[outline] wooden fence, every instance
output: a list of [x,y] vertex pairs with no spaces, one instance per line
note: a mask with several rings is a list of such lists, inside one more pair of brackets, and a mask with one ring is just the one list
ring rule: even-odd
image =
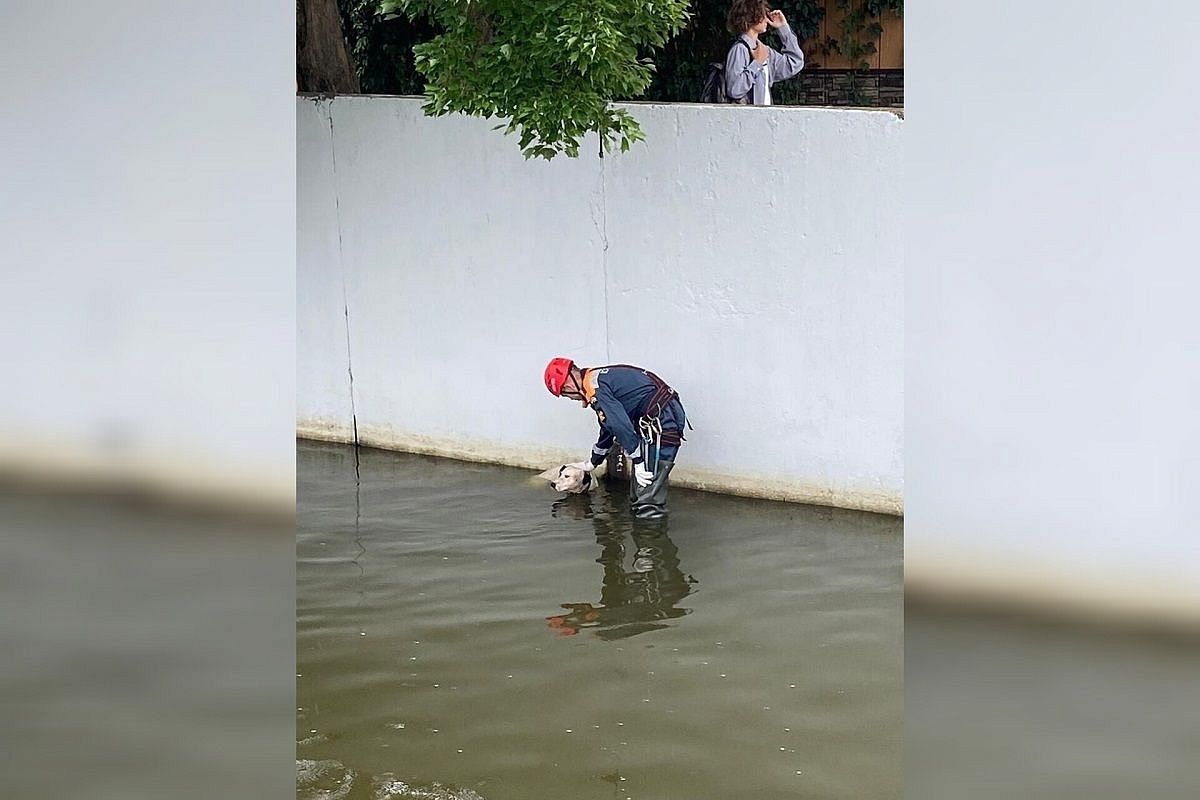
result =
[[[845,13],[837,8],[837,0],[825,0],[825,12],[819,33],[814,37],[801,42],[801,47],[809,63],[822,69],[850,69],[858,66],[845,57],[837,54],[823,55],[820,50],[820,45],[828,37],[838,38],[840,34],[839,24]],[[878,52],[866,58],[872,70],[890,70],[903,69],[903,19],[886,10],[879,19],[883,31],[876,45]]]

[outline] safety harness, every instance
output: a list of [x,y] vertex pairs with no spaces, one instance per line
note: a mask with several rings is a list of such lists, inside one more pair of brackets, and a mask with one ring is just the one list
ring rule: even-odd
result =
[[[662,446],[677,447],[686,439],[681,429],[663,429],[660,417],[662,410],[678,397],[677,392],[655,374],[643,368],[625,364],[613,364],[598,369],[604,369],[616,367],[634,369],[644,374],[654,384],[655,390],[643,406],[638,421],[639,432],[642,440],[641,453],[644,460],[648,457],[649,448],[653,445],[654,461],[651,470],[653,474],[657,472],[660,451]],[[684,409],[684,422],[689,429],[693,429]]]

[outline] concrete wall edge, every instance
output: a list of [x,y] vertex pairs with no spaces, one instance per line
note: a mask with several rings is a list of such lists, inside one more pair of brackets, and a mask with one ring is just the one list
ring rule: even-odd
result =
[[[904,109],[895,107],[870,106],[805,105],[777,105],[769,107],[772,113],[781,110],[791,112],[856,113],[887,114],[900,120],[904,120]],[[650,100],[626,100],[609,103],[614,107],[631,109],[644,108],[708,108],[731,109],[753,113],[766,107],[742,106],[693,102],[673,102]],[[339,100],[372,99],[396,99],[426,102],[429,97],[422,95],[400,95],[363,93],[353,94],[297,93],[297,99],[319,104]]]
[[354,444],[354,434],[353,427],[339,422],[313,419],[297,420],[296,433],[297,438],[346,444]]
[[[824,506],[903,517],[903,498],[899,493],[878,489],[839,489],[807,482],[766,479],[751,475],[741,475],[692,469],[682,465],[672,474],[672,486],[719,494],[800,504]],[[439,457],[471,462],[502,465],[541,471],[555,465],[579,460],[582,456],[580,452],[522,444],[506,444],[487,441],[422,435],[372,426],[359,429],[359,445],[380,449]],[[316,420],[298,420],[296,438],[342,443],[353,443],[353,432],[348,426]]]

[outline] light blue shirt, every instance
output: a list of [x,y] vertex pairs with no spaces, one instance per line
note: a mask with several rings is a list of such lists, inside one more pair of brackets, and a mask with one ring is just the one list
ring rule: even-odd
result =
[[781,41],[782,52],[768,47],[767,69],[754,58],[751,52],[757,42],[745,33],[734,44],[727,55],[724,72],[726,93],[731,100],[741,100],[749,95],[750,104],[766,106],[769,86],[794,76],[804,68],[804,58],[796,36],[787,24],[775,30]]

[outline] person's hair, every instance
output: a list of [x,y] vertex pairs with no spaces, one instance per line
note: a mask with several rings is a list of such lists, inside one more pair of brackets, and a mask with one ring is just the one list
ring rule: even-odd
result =
[[735,0],[729,10],[726,25],[730,32],[736,34],[742,34],[759,22],[766,16],[770,9],[766,0]]

